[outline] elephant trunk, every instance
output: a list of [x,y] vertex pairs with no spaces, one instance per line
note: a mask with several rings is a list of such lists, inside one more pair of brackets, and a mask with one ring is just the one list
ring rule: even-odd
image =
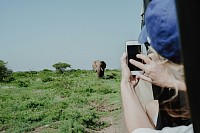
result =
[[104,75],[104,68],[103,70],[100,66],[98,69],[97,67],[97,73],[98,77],[103,77]]

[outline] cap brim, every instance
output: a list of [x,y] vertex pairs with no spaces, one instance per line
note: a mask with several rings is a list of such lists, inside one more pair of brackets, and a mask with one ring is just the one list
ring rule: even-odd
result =
[[138,41],[139,43],[143,44],[147,42],[148,42],[147,37],[147,35],[146,26],[143,26],[139,36]]

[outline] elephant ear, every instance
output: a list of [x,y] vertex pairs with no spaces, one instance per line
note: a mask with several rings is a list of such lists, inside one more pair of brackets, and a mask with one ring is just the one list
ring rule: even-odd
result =
[[96,66],[97,68],[96,63],[96,61],[93,61],[92,66],[94,71],[95,70],[96,72]]
[[101,64],[103,70],[104,69],[106,68],[106,63],[103,61],[101,61],[102,66]]

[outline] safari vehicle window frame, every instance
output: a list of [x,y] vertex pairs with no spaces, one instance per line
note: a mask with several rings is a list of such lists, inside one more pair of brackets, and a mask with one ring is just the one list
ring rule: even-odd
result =
[[190,110],[191,118],[193,126],[194,133],[200,133],[200,109],[199,98],[200,94],[199,83],[199,74],[200,76],[199,66],[197,65],[200,54],[199,50],[200,48],[199,39],[199,35],[200,27],[198,19],[200,15],[199,14],[199,6],[197,2],[199,1],[195,0],[191,1],[189,0],[175,0],[177,14],[178,20],[180,37],[181,51],[183,62],[185,74],[185,79],[187,88]]

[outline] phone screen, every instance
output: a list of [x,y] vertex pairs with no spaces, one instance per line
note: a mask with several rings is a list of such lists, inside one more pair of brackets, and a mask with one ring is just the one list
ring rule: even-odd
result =
[[131,59],[138,60],[136,61],[142,62],[142,60],[136,57],[136,54],[140,54],[141,52],[141,45],[127,45],[127,49],[128,59],[128,66],[131,72],[132,71],[139,71],[137,70],[141,71],[141,69],[131,64],[129,61]]

